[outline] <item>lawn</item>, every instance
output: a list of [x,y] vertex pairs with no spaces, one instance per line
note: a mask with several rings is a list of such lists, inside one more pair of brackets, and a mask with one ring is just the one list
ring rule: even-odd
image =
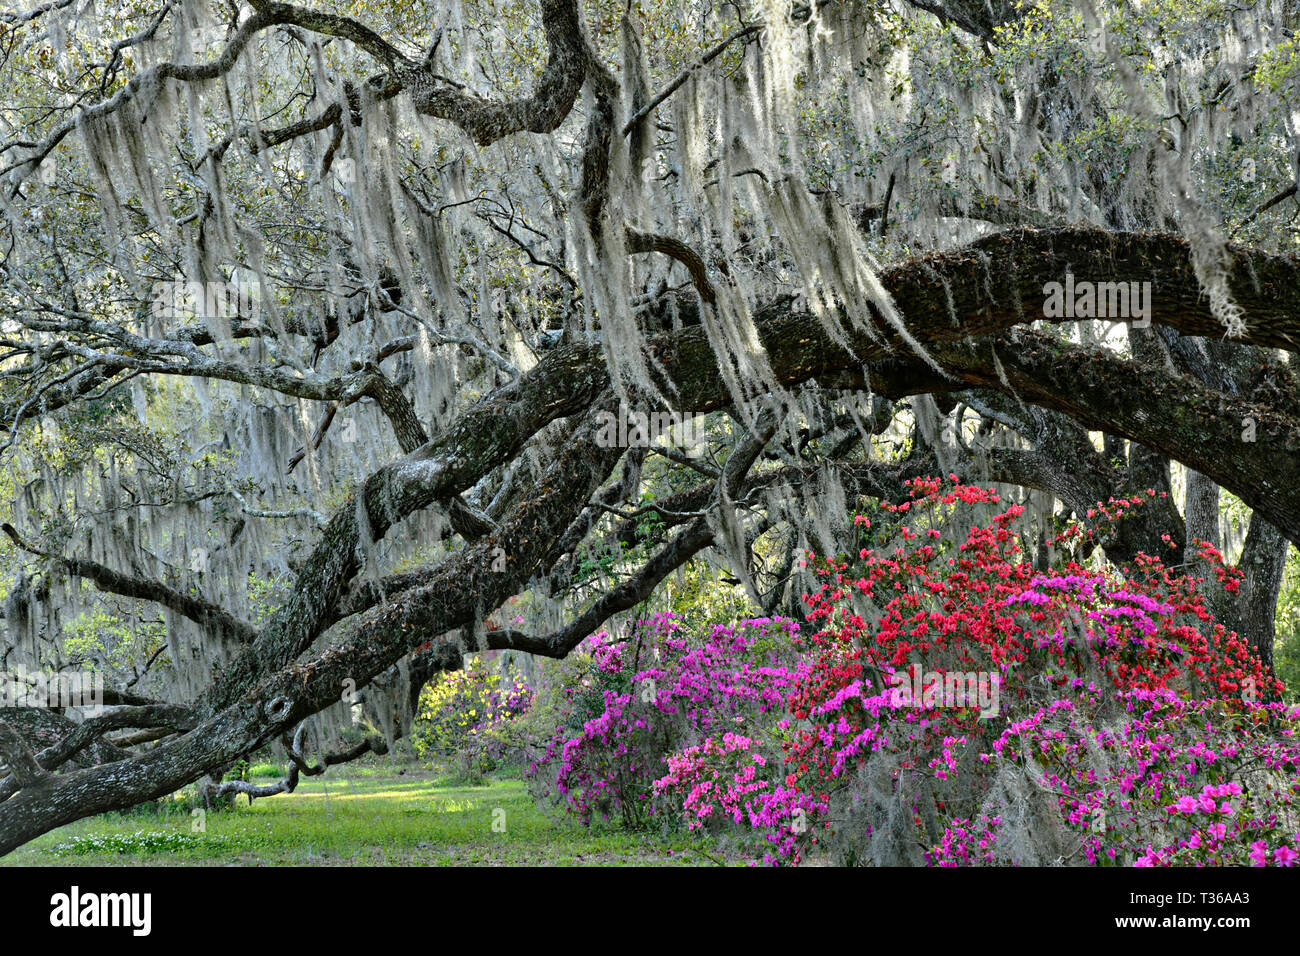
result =
[[714,865],[725,860],[735,863],[701,836],[626,833],[607,826],[584,827],[569,819],[553,819],[539,810],[521,780],[496,780],[479,787],[446,785],[428,770],[387,766],[349,768],[302,781],[296,792],[252,801],[240,796],[236,809],[208,814],[204,820],[193,819],[183,800],[162,801],[159,806],[81,820],[51,832],[1,859],[0,865],[487,865]]

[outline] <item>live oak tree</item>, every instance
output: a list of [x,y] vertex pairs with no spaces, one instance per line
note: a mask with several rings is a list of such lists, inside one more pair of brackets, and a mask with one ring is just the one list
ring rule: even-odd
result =
[[[1164,492],[1100,540],[1106,557],[1121,567],[1143,551],[1194,567],[1197,539],[1228,547],[1246,574],[1240,592],[1214,594],[1215,612],[1271,659],[1278,592],[1289,547],[1300,543],[1300,405],[1294,356],[1300,323],[1296,174],[1300,171],[1300,14],[1292,3],[845,2],[724,4],[550,0],[322,4],[58,1],[0,15],[5,105],[0,112],[0,433],[4,463],[5,673],[93,670],[107,682],[100,715],[13,706],[0,711],[0,854],[68,821],[162,796],[200,779],[216,793],[272,794],[404,733],[420,686],[489,647],[555,659],[660,596],[687,562],[703,562],[760,610],[798,615],[806,551],[834,555],[849,545],[847,515],[860,496],[900,499],[911,476],[956,472],[1032,502],[1044,567],[1058,523],[1112,497]],[[291,757],[289,778],[267,788],[220,779],[237,760],[277,740]],[[606,428],[611,418],[661,420],[703,416],[699,444]],[[359,707],[381,736],[346,735]],[[1050,287],[1079,293],[1064,309],[1046,307]]]

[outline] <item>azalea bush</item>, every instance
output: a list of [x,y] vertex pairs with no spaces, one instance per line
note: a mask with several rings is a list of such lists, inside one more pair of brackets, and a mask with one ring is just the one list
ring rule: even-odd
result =
[[[811,635],[812,668],[790,699],[796,734],[785,752],[787,786],[811,799],[813,826],[783,851],[792,860],[818,844],[846,862],[964,864],[1290,862],[1296,846],[1300,709],[1275,702],[1282,688],[1244,641],[1212,620],[1201,594],[1203,580],[1165,567],[1157,556],[1142,555],[1124,571],[1086,568],[1073,561],[1044,574],[1023,557],[1014,528],[1024,509],[951,477],[949,486],[932,479],[914,481],[911,502],[880,506],[886,520],[877,540],[850,561],[826,561],[819,589],[806,597],[817,632]],[[951,691],[953,675],[982,674],[997,691],[996,713]],[[1199,553],[1229,592],[1240,577],[1214,548],[1200,542]],[[952,527],[970,527],[963,540],[950,537]],[[1118,507],[1142,507],[1140,495]]]
[[[913,480],[910,500],[855,518],[856,556],[810,561],[819,586],[805,596],[808,626],[765,618],[695,636],[670,614],[641,623],[631,639],[597,635],[585,644],[556,700],[558,715],[533,770],[553,797],[584,819],[616,816],[630,826],[655,818],[755,842],[755,858],[770,863],[798,863],[813,853],[839,862],[883,865],[1064,864],[1290,864],[1300,852],[1295,795],[1300,792],[1300,708],[1280,703],[1282,685],[1244,641],[1212,619],[1203,595],[1208,581],[1142,553],[1125,569],[1083,566],[1076,558],[1158,496],[1155,491],[1097,505],[1088,528],[1071,524],[1051,544],[1064,559],[1042,572],[1021,551],[1023,507],[951,478]],[[1223,590],[1235,591],[1241,576],[1210,544],[1194,542],[1200,561]]]
[[438,675],[422,689],[412,732],[414,750],[422,759],[452,759],[463,776],[474,777],[492,770],[514,747],[513,724],[529,709],[534,693],[523,677],[512,667],[504,668],[486,656],[472,656],[462,669]]
[[778,764],[782,744],[773,734],[786,708],[787,697],[806,672],[807,664],[795,660],[800,647],[795,622],[778,619],[748,619],[734,627],[716,626],[702,636],[692,634],[674,614],[665,613],[639,623],[634,635],[620,639],[601,632],[584,642],[550,697],[557,719],[530,766],[539,794],[553,799],[585,821],[610,818],[630,827],[644,826],[656,818],[666,825],[703,826],[713,813],[711,804],[664,797],[655,783],[669,767],[669,761],[689,759],[696,743],[733,733],[763,736],[761,744]]

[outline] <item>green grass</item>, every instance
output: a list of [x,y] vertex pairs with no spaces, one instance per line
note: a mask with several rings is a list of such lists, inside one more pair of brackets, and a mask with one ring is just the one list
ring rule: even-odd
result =
[[623,833],[611,827],[584,827],[568,819],[552,819],[538,809],[521,780],[498,780],[481,787],[447,785],[426,770],[357,766],[301,782],[296,792],[249,802],[240,796],[236,809],[206,814],[205,832],[193,832],[194,823],[183,800],[164,801],[155,809],[102,815],[63,826],[0,859],[0,865],[616,865],[712,865],[724,859],[716,847],[698,836]]

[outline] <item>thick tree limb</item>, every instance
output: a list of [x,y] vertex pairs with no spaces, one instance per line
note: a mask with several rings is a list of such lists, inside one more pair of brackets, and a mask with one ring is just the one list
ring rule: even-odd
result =
[[681,263],[687,270],[696,289],[705,303],[711,306],[716,305],[716,294],[703,259],[688,244],[668,236],[644,232],[628,227],[626,231],[626,250],[631,253],[659,252]]
[[40,783],[48,774],[39,764],[18,734],[5,721],[0,721],[0,756],[4,757],[5,764],[20,788],[28,788]]
[[225,781],[210,790],[212,797],[219,797],[229,793],[245,794],[251,799],[295,792],[300,775],[315,776],[323,774],[328,767],[353,761],[368,753],[383,755],[389,751],[384,737],[372,735],[348,750],[323,755],[320,763],[314,766],[308,764],[301,752],[303,735],[305,725],[300,725],[291,742],[286,740],[286,750],[291,762],[286,778],[275,784],[261,786],[239,780]]
[[520,99],[497,103],[485,100],[463,90],[439,82],[422,67],[399,71],[398,76],[409,92],[413,104],[418,112],[451,121],[464,130],[480,146],[486,146],[505,136],[518,132],[550,133],[569,115],[587,72],[586,42],[578,3],[574,0],[541,0],[541,17],[548,50],[547,59],[531,95]]
[[[188,708],[172,705],[151,705],[149,706],[125,707],[87,720],[78,725],[61,740],[37,753],[34,758],[37,766],[44,772],[53,772],[95,743],[107,732],[130,728],[165,728],[169,733],[193,728],[194,720]],[[18,774],[7,777],[0,777],[0,802],[4,800],[26,785]]]

